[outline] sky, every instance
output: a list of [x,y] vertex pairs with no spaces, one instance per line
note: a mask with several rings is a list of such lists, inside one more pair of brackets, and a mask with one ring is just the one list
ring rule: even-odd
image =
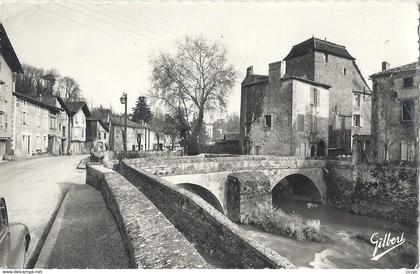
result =
[[245,75],[246,68],[252,65],[256,74],[268,74],[268,64],[283,59],[293,46],[313,36],[346,46],[350,54],[356,58],[356,62],[367,82],[370,75],[380,70],[382,61],[387,60],[393,67],[416,61],[419,55],[417,30],[419,14],[416,2],[390,1],[385,2],[375,1],[306,1],[275,1],[189,2],[167,1],[163,2],[123,1],[94,2],[50,1],[24,3],[2,0],[0,4],[0,17],[16,52],[21,62],[46,69],[56,68],[61,75],[73,77],[80,85],[83,93],[90,106],[111,106],[117,113],[124,110],[118,99],[124,91],[128,94],[128,108],[133,107],[138,96],[147,94],[150,87],[151,67],[148,60],[160,52],[174,53],[176,48],[175,41],[183,39],[185,35],[202,36],[210,41],[216,41],[226,47],[228,62],[233,64],[238,73],[236,84],[230,94],[227,112],[213,115],[211,119],[222,118],[228,113],[240,113],[240,83]]

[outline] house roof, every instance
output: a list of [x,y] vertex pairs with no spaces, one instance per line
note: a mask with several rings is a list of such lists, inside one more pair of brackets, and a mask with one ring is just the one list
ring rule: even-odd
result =
[[17,72],[22,73],[23,71],[21,64],[15,52],[9,39],[2,23],[0,21],[0,52],[6,62],[13,72]]
[[64,101],[61,97],[57,97],[57,99],[66,112],[69,117],[73,117],[81,108],[87,118],[91,116],[89,110],[89,109],[85,101]]
[[285,75],[284,77],[280,79],[282,81],[287,80],[291,80],[291,79],[303,82],[310,84],[314,86],[317,86],[322,87],[328,89],[332,87],[328,85],[323,83],[318,82],[304,78],[290,75]]
[[340,45],[324,40],[313,37],[300,43],[296,45],[294,45],[289,53],[284,59],[286,61],[295,57],[301,56],[311,51],[317,51],[327,53],[345,58],[355,60],[346,49],[345,46]]
[[[111,124],[124,127],[125,123],[124,121],[124,117],[120,116],[110,116],[110,120]],[[127,127],[134,128],[149,128],[148,126],[142,125],[131,120],[127,119]]]
[[46,108],[51,111],[56,112],[63,111],[63,109],[56,107],[56,105],[50,102],[49,99],[40,97],[42,98],[40,98],[36,99],[27,95],[16,92],[14,92],[13,95],[18,98],[26,101],[41,107]]
[[411,63],[396,67],[376,73],[371,75],[370,78],[374,78],[391,74],[397,73],[410,71],[414,71],[418,69],[420,69],[420,63],[418,62],[414,62],[412,63]]

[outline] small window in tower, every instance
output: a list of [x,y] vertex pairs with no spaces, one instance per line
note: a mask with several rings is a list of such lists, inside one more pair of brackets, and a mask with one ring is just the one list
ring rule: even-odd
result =
[[343,71],[343,75],[346,75],[346,68],[344,68]]
[[272,120],[271,122],[271,115],[265,115],[264,127],[265,126],[267,128],[271,128],[272,125],[271,124]]
[[413,77],[406,77],[408,78],[404,78],[403,81],[403,87],[412,87],[413,85]]

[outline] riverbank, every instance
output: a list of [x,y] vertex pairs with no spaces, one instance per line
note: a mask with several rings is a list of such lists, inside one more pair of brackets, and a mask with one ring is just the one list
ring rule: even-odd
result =
[[417,235],[412,233],[404,232],[404,236],[407,242],[393,250],[377,261],[371,260],[375,247],[370,241],[370,237],[375,233],[382,235],[392,232],[392,235],[401,235],[401,232],[408,230],[408,227],[401,225],[402,231],[395,231],[387,229],[395,222],[386,219],[352,214],[345,210],[332,207],[320,204],[317,207],[313,206],[308,206],[307,202],[299,201],[290,201],[283,200],[283,202],[275,205],[280,208],[287,214],[293,214],[301,216],[305,219],[318,219],[320,223],[320,232],[333,240],[327,243],[322,243],[310,241],[299,241],[288,237],[266,232],[260,228],[248,225],[240,225],[242,229],[246,230],[249,234],[260,242],[278,252],[288,259],[295,265],[300,268],[393,268],[413,268],[416,264],[417,260],[415,256],[417,252]]

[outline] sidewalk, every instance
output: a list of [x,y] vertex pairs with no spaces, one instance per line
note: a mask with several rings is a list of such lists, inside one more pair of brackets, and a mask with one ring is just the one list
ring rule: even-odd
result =
[[117,226],[111,214],[107,208],[100,192],[88,185],[74,185],[68,192],[42,250],[35,268],[41,268],[78,269],[89,268],[93,269],[116,268],[121,269],[129,267],[129,261]]

